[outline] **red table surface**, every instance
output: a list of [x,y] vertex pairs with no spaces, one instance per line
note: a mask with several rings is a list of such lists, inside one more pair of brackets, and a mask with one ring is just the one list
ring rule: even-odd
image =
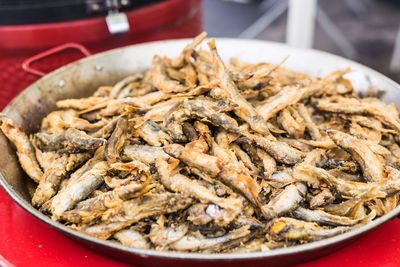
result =
[[[81,246],[59,232],[42,223],[30,215],[21,208],[0,188],[0,266],[6,267],[15,266],[72,266],[76,267],[83,266],[113,266],[120,267],[129,265],[107,258]],[[387,267],[394,266],[400,266],[400,219],[394,219],[367,234],[348,246],[336,252],[322,258],[300,265],[302,267],[321,266],[350,266],[354,267],[361,266],[383,266]]]

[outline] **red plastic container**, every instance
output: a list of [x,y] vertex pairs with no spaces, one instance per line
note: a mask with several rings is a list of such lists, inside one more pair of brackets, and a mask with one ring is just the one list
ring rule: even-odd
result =
[[[56,23],[25,25],[0,26],[0,111],[17,94],[37,79],[38,77],[27,73],[22,70],[21,64],[25,59],[50,48],[69,42],[74,42],[82,44],[94,53],[132,44],[137,43],[157,40],[193,37],[202,31],[202,0],[168,0],[162,2],[126,12],[130,26],[130,31],[124,34],[116,35],[110,35],[104,17]],[[67,50],[59,54],[49,57],[34,64],[34,67],[44,72],[48,72],[59,67],[82,57],[81,52],[74,50]]]

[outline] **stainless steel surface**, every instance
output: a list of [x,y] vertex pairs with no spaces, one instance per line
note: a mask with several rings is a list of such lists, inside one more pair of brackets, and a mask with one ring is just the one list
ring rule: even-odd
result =
[[[23,208],[38,219],[52,227],[68,235],[85,246],[107,255],[136,265],[159,266],[240,266],[244,264],[248,266],[264,266],[287,265],[319,257],[341,247],[354,240],[359,236],[385,222],[400,213],[400,206],[383,216],[364,226],[334,237],[311,243],[263,252],[240,254],[202,254],[173,252],[163,252],[126,247],[114,242],[101,240],[75,231],[45,216],[31,206],[28,187],[33,185],[26,177],[20,168],[13,148],[4,135],[0,134],[0,173],[0,183],[7,193]],[[176,56],[189,40],[172,40],[136,45],[113,50],[86,58],[59,69],[47,75],[27,88],[4,109],[4,113],[15,121],[21,128],[29,133],[37,131],[43,116],[55,109],[55,101],[65,98],[71,98],[89,96],[99,85],[111,85],[123,77],[133,72],[142,71],[149,68],[153,54]],[[378,89],[387,91],[382,100],[400,105],[400,86],[384,76],[366,67],[351,61],[319,51],[292,48],[281,44],[262,41],[238,39],[217,39],[217,47],[226,62],[231,57],[237,57],[242,60],[250,62],[268,61],[276,64],[289,54],[289,59],[285,62],[284,67],[318,76],[324,75],[333,70],[350,66],[354,71],[347,77],[353,81],[355,89],[363,92],[373,85],[378,85]]]

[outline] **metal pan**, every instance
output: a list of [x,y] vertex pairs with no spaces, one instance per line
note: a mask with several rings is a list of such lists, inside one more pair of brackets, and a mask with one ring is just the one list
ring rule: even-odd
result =
[[[35,185],[25,176],[19,165],[13,147],[1,133],[0,135],[0,183],[13,200],[29,213],[46,224],[66,234],[86,247],[119,260],[140,266],[244,266],[263,266],[290,265],[319,257],[329,253],[353,241],[366,232],[376,227],[394,217],[400,212],[400,206],[383,216],[364,226],[334,237],[311,243],[264,252],[237,254],[212,254],[174,253],[130,248],[111,241],[104,241],[72,230],[57,222],[53,221],[32,207],[30,201],[29,188]],[[37,131],[41,120],[46,114],[55,109],[55,102],[60,99],[82,97],[89,96],[99,85],[111,85],[129,74],[149,68],[153,54],[177,56],[181,50],[190,40],[171,40],[130,46],[91,56],[61,68],[45,76],[29,87],[20,94],[4,109],[4,113],[15,121],[25,131],[29,133]],[[348,75],[357,91],[362,92],[367,90],[373,85],[378,85],[379,89],[386,91],[383,100],[387,102],[393,102],[400,106],[400,86],[388,78],[373,70],[351,61],[319,51],[298,49],[281,44],[262,41],[235,39],[217,39],[217,46],[224,60],[228,61],[230,57],[235,57],[248,62],[258,62],[265,61],[277,64],[286,56],[290,56],[283,66],[312,75],[321,76],[340,68],[351,67],[354,71]]]

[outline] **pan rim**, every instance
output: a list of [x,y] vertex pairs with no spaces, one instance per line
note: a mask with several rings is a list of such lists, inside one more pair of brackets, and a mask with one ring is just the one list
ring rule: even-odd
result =
[[[317,241],[285,248],[280,248],[262,252],[234,253],[218,253],[210,254],[183,252],[165,252],[147,249],[139,249],[125,246],[118,243],[96,238],[71,229],[60,223],[52,220],[37,210],[8,184],[0,169],[0,184],[5,191],[20,207],[40,221],[61,232],[78,239],[101,246],[137,255],[141,257],[151,257],[169,260],[170,259],[208,261],[222,261],[267,259],[278,256],[292,255],[326,247],[361,235],[373,229],[386,222],[400,213],[400,204],[395,209],[365,225],[335,236]],[[226,42],[258,43],[261,45],[277,46],[286,48],[294,53],[298,51],[309,52],[314,55],[338,60],[342,63],[346,63],[350,65],[355,66],[360,70],[387,82],[393,89],[400,90],[400,85],[384,75],[372,69],[354,61],[322,51],[311,49],[296,48],[285,44],[268,41],[237,38],[217,38],[217,43]],[[125,49],[153,45],[161,45],[167,43],[175,45],[190,42],[190,38],[150,42],[132,45],[110,50],[85,58],[79,60],[62,67],[46,75],[25,89],[6,106],[3,112],[7,113],[12,103],[17,100],[19,96],[29,89],[42,81],[42,79],[47,79],[60,73],[66,69],[76,64],[82,64],[106,55],[114,53],[119,53]]]

